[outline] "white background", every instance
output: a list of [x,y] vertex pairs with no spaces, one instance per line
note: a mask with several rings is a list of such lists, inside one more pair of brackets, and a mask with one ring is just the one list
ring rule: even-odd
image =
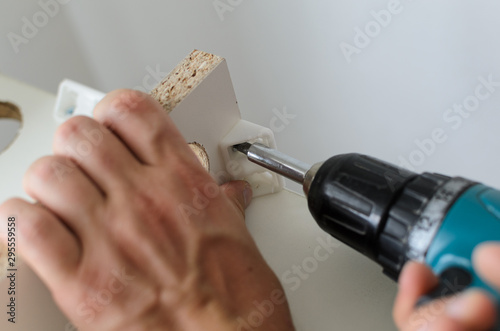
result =
[[290,1],[230,1],[232,10],[218,15],[212,1],[189,0],[165,1],[118,1],[70,0],[67,4],[59,5],[59,12],[30,37],[27,44],[20,44],[18,54],[7,37],[10,32],[23,37],[23,16],[31,23],[42,8],[37,1],[2,0],[0,15],[0,71],[54,93],[60,80],[70,78],[104,91],[122,87],[140,87],[150,68],[168,72],[195,47],[227,58],[243,118],[267,127],[275,116],[274,109],[296,115],[282,131],[275,132],[279,149],[312,164],[337,153],[360,152],[398,163],[400,157],[408,158],[418,148],[413,141],[429,138],[434,128],[443,128],[448,138],[422,159],[415,156],[417,171],[435,171],[470,177],[500,187],[499,164],[500,135],[497,128],[499,123],[500,89],[477,107],[456,131],[442,119],[445,111],[474,93],[479,77],[492,75],[494,81],[500,81],[500,42],[498,38],[500,2],[400,0],[400,10],[359,54],[353,54],[349,64],[340,48],[342,42],[354,45],[355,28],[373,27],[372,9],[377,12],[387,7],[391,1]]

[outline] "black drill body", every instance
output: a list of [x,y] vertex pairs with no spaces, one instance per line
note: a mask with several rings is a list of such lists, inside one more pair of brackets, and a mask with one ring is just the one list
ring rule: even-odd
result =
[[[443,175],[427,173],[417,174],[369,156],[354,153],[335,156],[322,163],[310,167],[279,152],[259,144],[243,143],[232,147],[248,156],[249,160],[302,184],[307,198],[310,212],[321,228],[333,236],[381,265],[388,276],[396,280],[405,262],[410,259],[421,260],[424,254],[413,254],[412,250],[424,252],[432,240],[434,224],[427,225],[422,213],[435,196],[441,194],[444,185],[453,181],[459,181],[457,188],[450,191],[452,195],[445,206],[437,212],[444,216],[457,197],[474,183],[458,178],[451,178]],[[415,228],[421,229],[429,226],[429,232],[421,231],[415,236]]]
[[419,175],[374,158],[358,154],[346,154],[329,158],[317,171],[311,183],[307,197],[310,211],[314,218],[322,229],[351,247],[383,266],[385,274],[396,280],[408,256],[408,240],[412,228],[419,219],[421,212],[439,188],[451,178],[445,176],[426,173]]

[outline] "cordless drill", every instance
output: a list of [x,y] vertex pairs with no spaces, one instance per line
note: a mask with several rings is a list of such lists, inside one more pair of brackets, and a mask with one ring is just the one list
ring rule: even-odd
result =
[[[427,264],[439,278],[439,285],[420,300],[420,304],[436,298],[452,295],[470,287],[477,287],[489,292],[499,307],[500,299],[499,293],[482,280],[474,271],[471,260],[473,250],[478,244],[488,241],[500,241],[500,191],[461,177],[452,177],[431,173],[418,174],[366,155],[354,154],[337,155],[324,162],[311,166],[261,144],[242,143],[232,147],[248,156],[248,160],[301,184],[308,201],[309,210],[320,227],[328,233],[381,265],[385,274],[396,280],[406,262],[412,260]],[[495,330],[500,330],[499,324]]]

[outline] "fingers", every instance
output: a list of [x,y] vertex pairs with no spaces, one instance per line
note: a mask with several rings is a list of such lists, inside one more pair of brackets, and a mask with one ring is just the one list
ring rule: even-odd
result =
[[[77,238],[50,212],[40,205],[34,205],[20,199],[11,199],[0,206],[0,220],[6,220],[10,217],[15,217],[16,221],[16,247],[24,259],[46,284],[51,288],[51,285],[60,284],[66,280],[66,276],[70,275],[76,269],[80,255],[80,250]],[[5,231],[6,226],[2,226],[0,231]],[[2,233],[2,240],[4,240],[6,234]]]
[[[412,324],[400,330],[405,331],[469,331],[461,323],[453,319],[449,318],[440,318],[430,322],[424,322],[421,327],[415,328]],[[417,323],[413,325],[418,325],[418,323]]]
[[479,272],[480,276],[493,286],[500,290],[500,243],[495,242],[480,244],[475,250],[473,256],[473,261],[475,269]]
[[191,160],[195,159],[182,136],[168,115],[158,102],[145,93],[131,90],[118,90],[108,94],[96,107],[94,111],[94,116],[96,120],[112,130],[130,149],[141,162],[150,165],[158,165],[170,158],[185,157]]
[[408,262],[401,273],[399,280],[399,290],[396,299],[393,311],[393,316],[397,326],[402,329],[408,321],[413,312],[418,301],[422,295],[429,292],[438,284],[438,280],[429,268],[422,264],[412,262]]
[[456,321],[459,321],[466,329],[481,330],[489,330],[493,326],[496,319],[496,312],[495,307],[487,295],[479,290],[468,290],[465,292],[460,294],[456,297],[451,299],[446,308],[446,315]]
[[399,291],[396,300],[393,313],[396,324],[400,330],[409,331],[432,330],[441,331],[472,330],[487,330],[494,324],[496,311],[494,306],[490,301],[487,295],[477,290],[469,290],[454,297],[446,297],[436,300],[416,309],[417,303],[420,297],[429,292],[437,285],[438,281],[429,268],[424,265],[413,262],[409,262],[405,267],[399,279]]
[[[93,227],[89,227],[89,223],[95,222],[95,213],[103,207],[104,203],[104,197],[102,193],[84,173],[70,160],[64,157],[58,156],[41,158],[31,165],[24,177],[24,187],[26,192],[37,201],[41,202],[46,208],[50,210],[79,236],[86,236],[89,231],[93,231]],[[59,173],[58,167],[63,165],[68,168],[64,176]]]
[[226,195],[234,204],[241,212],[243,216],[246,208],[250,205],[252,198],[252,190],[250,184],[244,181],[232,181],[234,182],[229,182],[221,186],[221,189]]
[[[136,177],[140,170],[140,164],[134,157],[123,143],[111,132],[106,128],[94,120],[87,117],[79,116],[70,119],[61,125],[58,129],[55,136],[53,145],[54,153],[71,159],[84,171],[86,175],[94,181],[103,192],[109,192],[122,189],[127,182]],[[65,165],[64,163],[59,166],[61,168],[59,177],[64,177],[71,169],[71,165]]]
[[410,316],[408,320],[400,329],[406,331],[420,331],[424,330],[435,331],[480,330],[490,330],[495,321],[495,308],[488,298],[486,294],[476,290],[469,290],[455,297],[437,299],[430,303],[415,310]]

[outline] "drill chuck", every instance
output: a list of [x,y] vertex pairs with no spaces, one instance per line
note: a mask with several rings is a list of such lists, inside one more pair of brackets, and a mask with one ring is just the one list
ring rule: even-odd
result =
[[313,216],[322,229],[366,256],[382,265],[386,274],[395,280],[408,259],[423,261],[426,253],[447,211],[459,195],[472,185],[472,182],[459,178],[452,178],[442,175],[426,173],[420,175],[368,156],[357,154],[346,154],[330,158],[318,169],[312,181],[308,195],[309,208]]

